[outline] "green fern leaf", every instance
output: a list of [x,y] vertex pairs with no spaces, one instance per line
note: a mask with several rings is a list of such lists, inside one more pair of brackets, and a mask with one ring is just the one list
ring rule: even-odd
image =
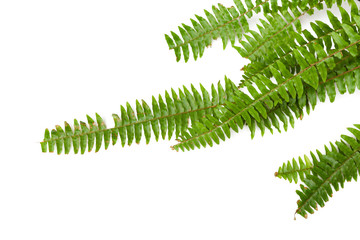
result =
[[[263,34],[268,35],[272,32],[273,37],[269,37],[271,40],[276,34],[279,39],[287,33],[282,30],[288,30],[294,26],[297,31],[301,31],[301,26],[299,18],[306,13],[310,14],[314,8],[322,9],[323,0],[312,1],[308,0],[299,1],[295,0],[291,1],[282,1],[282,6],[278,6],[277,1],[265,0],[234,0],[235,6],[227,8],[220,4],[212,7],[212,13],[204,9],[206,17],[195,15],[196,20],[190,19],[192,26],[183,24],[179,29],[180,35],[173,32],[169,35],[165,33],[165,38],[170,50],[174,50],[176,56],[176,60],[180,61],[182,52],[186,63],[190,56],[189,49],[191,48],[195,60],[203,55],[205,47],[210,46],[213,39],[222,38],[223,48],[225,49],[229,41],[234,45],[236,37],[240,41],[243,35],[250,32],[248,20],[253,16],[253,13],[258,13],[262,10],[270,22],[270,24],[264,23],[264,27],[261,30]],[[259,42],[256,48],[263,48],[259,46],[267,45],[267,39],[257,39]],[[334,0],[327,0],[326,3],[329,8],[337,1]],[[272,18],[268,13],[272,13],[277,18]],[[246,36],[248,41],[252,41],[247,34]],[[250,45],[247,53],[252,52]],[[280,10],[282,14],[282,18],[278,13]],[[342,0],[336,2],[341,5]],[[273,31],[267,31],[270,27]]]
[[87,116],[87,123],[74,120],[74,131],[66,121],[65,124],[65,132],[59,125],[50,132],[47,128],[45,131],[44,139],[41,143],[42,152],[53,152],[56,145],[58,155],[62,153],[64,148],[67,155],[73,145],[74,153],[78,153],[80,147],[82,155],[87,147],[89,152],[95,147],[95,152],[99,151],[103,143],[106,150],[111,142],[114,146],[119,138],[123,147],[127,144],[140,143],[142,138],[145,137],[146,143],[150,142],[151,136],[153,133],[156,141],[160,138],[172,138],[173,134],[177,137],[187,131],[190,122],[202,121],[205,115],[213,115],[218,113],[215,109],[223,104],[227,101],[233,101],[232,96],[237,89],[234,83],[225,77],[225,87],[218,83],[216,87],[212,84],[212,91],[211,95],[201,84],[200,88],[200,92],[191,84],[191,91],[185,87],[177,92],[171,88],[171,95],[166,90],[164,98],[160,94],[158,98],[153,97],[151,107],[144,101],[136,101],[135,109],[128,103],[124,106],[120,107],[120,118],[117,114],[113,114],[114,124],[114,128],[107,128],[103,119],[96,113],[96,122],[89,116]]
[[300,198],[297,204],[298,206],[296,213],[306,218],[308,213],[313,214],[319,204],[322,208],[333,194],[333,189],[337,191],[344,186],[345,181],[357,180],[358,174],[360,170],[360,125],[355,125],[355,128],[349,128],[349,130],[355,137],[350,137],[342,134],[342,141],[338,141],[335,143],[336,147],[332,145],[331,150],[327,149],[326,154],[318,154],[318,161],[311,170],[314,174],[308,173],[303,181],[306,186],[301,185],[301,190],[296,191]]

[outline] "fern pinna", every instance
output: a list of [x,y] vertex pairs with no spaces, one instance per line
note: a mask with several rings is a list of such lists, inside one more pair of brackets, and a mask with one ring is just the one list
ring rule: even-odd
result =
[[338,191],[340,187],[343,188],[345,181],[357,180],[358,175],[360,171],[360,125],[354,125],[354,128],[347,128],[353,136],[342,135],[342,141],[336,141],[335,144],[330,143],[330,147],[325,147],[325,153],[323,154],[317,150],[317,154],[311,153],[312,162],[306,155],[305,157],[306,165],[299,157],[299,165],[294,159],[292,164],[289,162],[281,167],[276,175],[281,178],[288,179],[289,181],[294,180],[299,176],[303,184],[300,184],[300,190],[295,191],[301,199],[297,202],[298,207],[296,213],[306,218],[308,213],[312,214],[318,209],[318,205],[324,207],[325,201],[326,203],[333,194],[333,190]]
[[[183,24],[179,28],[180,36],[174,32],[164,36],[169,48],[175,52],[177,62],[183,57],[186,63],[190,57],[190,47],[195,60],[203,56],[205,48],[211,45],[214,39],[221,38],[224,49],[229,42],[241,57],[249,59],[250,63],[243,67],[243,79],[236,84],[226,77],[224,83],[213,84],[207,91],[200,83],[200,88],[191,87],[167,91],[156,98],[152,97],[151,105],[144,101],[136,101],[134,107],[128,103],[121,107],[118,114],[113,114],[114,127],[108,128],[101,116],[95,113],[95,119],[87,115],[87,123],[75,119],[72,127],[66,121],[63,127],[58,124],[53,130],[46,129],[41,146],[43,152],[53,152],[69,154],[72,148],[75,153],[98,152],[103,145],[105,149],[119,142],[123,146],[141,142],[143,137],[148,144],[152,137],[156,140],[175,137],[179,142],[170,148],[177,151],[212,146],[231,137],[232,131],[237,132],[246,126],[250,129],[252,139],[258,129],[264,135],[267,128],[272,134],[275,128],[280,132],[294,126],[296,119],[302,119],[305,113],[309,114],[319,102],[324,102],[328,97],[331,103],[335,100],[337,91],[341,94],[347,93],[351,94],[360,88],[360,16],[358,6],[354,0],[348,0],[351,9],[350,13],[341,7],[342,0],[322,0],[290,1],[282,0],[280,5],[277,0],[234,0],[234,7],[227,8],[220,4],[212,7],[212,13],[205,10],[206,18],[195,14],[196,20],[190,19],[192,26]],[[330,185],[336,190],[343,185],[344,180],[356,179],[359,166],[359,124],[351,130],[355,138],[343,136],[343,142],[337,142],[323,154],[317,151],[317,156],[311,152],[311,160],[307,156],[283,164],[275,175],[296,183],[301,180],[307,187],[300,185],[302,191],[296,191],[300,197],[296,213],[305,217],[319,205],[323,206],[332,192]],[[310,24],[314,33],[302,28],[300,18],[307,14],[312,15],[315,9],[321,10],[325,7],[331,7],[336,3],[339,9],[341,20],[331,12],[327,12],[330,25],[319,20]],[[249,22],[253,15],[262,12],[264,16],[256,30],[250,29]]]

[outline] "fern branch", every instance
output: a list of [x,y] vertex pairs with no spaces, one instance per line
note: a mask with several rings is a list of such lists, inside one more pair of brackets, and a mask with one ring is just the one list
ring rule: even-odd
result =
[[[190,30],[190,27],[183,24],[183,28],[188,29],[188,34],[193,38],[190,38],[185,34],[183,30],[180,30],[180,33],[184,35],[184,41],[180,43],[177,39],[181,38],[175,33],[171,32],[175,41],[177,40],[179,43],[175,45],[174,41],[172,39],[169,35],[165,34],[166,40],[169,46],[169,50],[173,50],[183,48],[183,51],[189,44],[193,45],[190,47],[197,48],[192,43],[205,37],[208,35],[212,35],[216,32],[225,27],[242,19],[256,9],[257,9],[266,3],[271,0],[266,0],[259,3],[255,6],[251,8],[237,16],[215,27],[206,29],[206,24],[204,23],[205,19],[201,17],[196,15],[196,17],[200,23],[200,26],[195,20],[191,19],[192,23],[193,23],[194,29]],[[197,50],[193,49],[194,57],[195,61],[199,55],[196,54]],[[202,34],[196,35],[195,33],[201,29]],[[181,55],[177,56],[177,61],[180,61]],[[225,48],[227,44],[226,40],[223,47]],[[203,51],[200,51],[200,58],[202,55]],[[188,58],[186,54],[185,60],[186,62]],[[204,29],[199,28],[202,24]],[[206,12],[206,16],[210,14],[209,12]],[[188,51],[185,49],[184,54]],[[220,7],[223,8],[222,5],[219,4]],[[233,9],[228,9],[233,12]],[[212,38],[217,38],[214,36],[212,36]],[[210,42],[208,46],[211,44],[211,39]],[[209,20],[210,24],[212,22]],[[235,7],[230,7],[233,8]]]
[[96,146],[95,152],[99,151],[104,139],[106,149],[108,149],[111,137],[113,145],[115,145],[119,135],[123,147],[127,142],[129,146],[134,142],[139,143],[143,133],[146,139],[146,143],[149,143],[152,132],[158,141],[160,134],[163,139],[167,136],[170,139],[175,131],[176,136],[187,131],[190,120],[192,122],[201,121],[205,115],[213,115],[215,108],[225,103],[226,100],[232,100],[233,92],[237,90],[235,84],[225,77],[225,89],[219,82],[216,88],[213,84],[211,90],[211,94],[200,84],[202,96],[200,94],[192,84],[191,88],[191,92],[185,87],[177,93],[171,88],[171,95],[166,91],[164,99],[160,94],[158,100],[152,97],[152,108],[144,101],[140,102],[136,100],[136,110],[135,112],[128,102],[125,106],[121,106],[121,119],[118,115],[113,114],[115,125],[113,128],[107,128],[102,118],[96,113],[96,122],[89,116],[87,116],[88,124],[74,120],[74,131],[66,121],[65,124],[65,131],[58,125],[51,132],[46,128],[44,139],[41,143],[43,152],[47,152],[47,145],[49,148],[49,152],[53,152],[56,145],[58,154],[60,154],[65,147],[65,153],[68,154],[71,148],[71,142],[76,154],[81,147],[81,153],[84,153],[87,145],[89,153],[93,149],[94,143]]
[[333,192],[332,187],[337,191],[339,190],[339,184],[343,189],[345,181],[357,180],[358,173],[360,170],[360,125],[355,125],[355,128],[351,128],[347,129],[355,136],[351,137],[342,134],[342,141],[335,143],[336,147],[331,143],[331,150],[327,150],[325,154],[318,153],[318,161],[312,170],[313,174],[307,174],[303,181],[307,186],[300,185],[301,189],[296,191],[300,198],[298,202],[298,206],[296,213],[306,218],[308,213],[314,214],[314,210],[317,210],[317,205],[323,207],[332,195]]
[[[180,61],[183,52],[185,62],[187,62],[190,56],[190,47],[191,49],[195,60],[203,55],[205,47],[207,47],[211,45],[213,39],[221,38],[223,43],[223,49],[227,48],[226,47],[229,40],[233,46],[235,43],[235,39],[237,38],[241,40],[244,33],[250,32],[249,25],[247,18],[252,18],[253,12],[258,13],[262,10],[265,14],[272,13],[274,14],[280,11],[284,13],[288,8],[297,16],[301,15],[301,11],[311,12],[310,8],[317,6],[319,9],[322,4],[318,4],[324,0],[319,0],[313,1],[309,0],[297,1],[281,1],[283,6],[278,6],[277,1],[271,1],[271,9],[270,6],[269,0],[256,0],[253,4],[253,0],[244,0],[245,4],[240,0],[234,0],[235,5],[236,7],[227,8],[220,4],[216,7],[212,7],[213,14],[205,10],[206,18],[196,15],[195,16],[197,20],[191,19],[192,27],[184,24],[179,28],[180,36],[172,31],[170,35],[165,34],[165,38],[170,50],[174,50],[176,56],[176,60]],[[326,3],[330,8],[335,2],[335,0],[327,0]],[[284,17],[290,21],[292,21],[292,16],[287,12]],[[299,23],[298,19],[293,21],[299,29]],[[342,0],[339,0],[337,4],[341,4]]]
[[[171,32],[172,38],[169,35],[165,34],[165,38],[168,44],[170,50],[174,50],[176,56],[176,60],[180,62],[182,49],[185,61],[187,62],[189,58],[189,44],[192,49],[194,59],[196,60],[199,55],[200,58],[203,54],[205,47],[211,45],[212,40],[221,37],[223,42],[223,47],[225,48],[229,39],[234,43],[236,34],[241,39],[243,29],[248,25],[245,15],[246,16],[251,17],[253,11],[258,12],[260,11],[260,7],[269,2],[269,0],[260,1],[256,1],[255,7],[251,0],[246,0],[247,10],[246,8],[241,0],[234,0],[236,7],[226,8],[223,5],[219,4],[217,9],[214,5],[212,8],[214,15],[204,9],[206,18],[196,15],[195,16],[197,21],[191,19],[193,27],[183,24],[179,27],[180,35],[182,36],[183,40],[175,32]],[[266,5],[265,9],[269,7]]]

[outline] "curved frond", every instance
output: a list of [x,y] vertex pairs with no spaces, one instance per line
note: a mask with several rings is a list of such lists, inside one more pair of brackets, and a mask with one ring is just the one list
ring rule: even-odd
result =
[[190,19],[193,27],[183,24],[177,28],[179,28],[180,36],[174,32],[171,32],[171,37],[165,33],[165,38],[170,50],[174,50],[176,56],[176,60],[180,61],[182,54],[186,63],[188,61],[190,54],[189,47],[191,49],[195,60],[203,55],[205,48],[211,45],[213,39],[221,38],[223,43],[224,50],[229,40],[234,44],[236,36],[241,40],[244,28],[245,32],[249,27],[247,18],[252,17],[253,12],[257,13],[261,11],[261,7],[266,12],[270,11],[269,6],[270,0],[256,0],[256,3],[252,0],[245,0],[245,4],[242,0],[234,0],[235,7],[226,8],[221,4],[212,7],[212,13],[206,10],[204,10],[206,17],[202,17],[195,14],[196,20]]
[[[176,60],[180,61],[182,54],[186,63],[190,56],[190,48],[195,60],[203,55],[205,48],[210,46],[214,39],[221,38],[224,50],[229,42],[234,46],[236,37],[243,46],[243,48],[234,47],[246,57],[249,58],[256,52],[261,53],[268,46],[272,43],[277,43],[277,40],[285,40],[288,33],[293,31],[293,26],[297,31],[301,31],[301,25],[299,18],[306,14],[311,15],[316,7],[318,9],[323,9],[324,1],[329,9],[336,3],[340,6],[343,0],[320,0],[312,1],[308,0],[302,1],[288,1],[282,0],[280,6],[277,1],[263,0],[243,0],[234,0],[235,6],[227,8],[220,4],[212,7],[212,14],[208,11],[204,10],[206,18],[195,14],[196,20],[190,19],[192,26],[184,24],[178,27],[180,35],[172,31],[170,35],[165,34],[165,38],[170,50],[174,50],[176,56]],[[250,30],[248,21],[253,15],[253,13],[258,13],[263,11],[268,21],[260,20],[263,26],[259,27],[260,34]],[[244,35],[247,41],[242,41]],[[251,37],[246,33],[251,33]],[[351,2],[354,0],[347,0]]]
[[291,161],[286,162],[288,163],[283,163],[283,165],[279,167],[279,169],[275,174],[276,177],[281,178],[287,180],[291,183],[293,180],[296,184],[300,178],[301,181],[305,180],[304,179],[305,175],[310,173],[311,169],[313,168],[313,164],[309,158],[305,155],[304,160],[300,157],[299,157],[297,162],[294,157]]
[[354,129],[349,127],[349,131],[355,136],[351,137],[346,135],[342,135],[342,140],[335,142],[335,146],[331,143],[331,150],[327,149],[326,153],[324,154],[319,153],[317,162],[311,171],[313,174],[307,174],[303,181],[305,185],[300,185],[301,190],[296,191],[300,198],[297,204],[298,206],[296,213],[306,218],[308,213],[313,214],[319,204],[322,208],[333,194],[333,190],[337,191],[344,186],[345,181],[357,180],[358,174],[360,170],[360,125],[355,125]]
[[58,124],[55,129],[50,131],[46,129],[43,142],[41,144],[43,152],[49,151],[54,153],[55,147],[58,154],[64,150],[67,155],[73,147],[75,153],[81,152],[83,154],[87,149],[90,153],[95,146],[95,152],[99,151],[103,143],[107,149],[111,141],[114,146],[119,138],[123,147],[127,144],[130,145],[134,142],[139,143],[144,136],[148,144],[153,133],[157,142],[160,137],[164,139],[167,135],[169,139],[174,135],[177,137],[181,134],[185,134],[188,129],[189,122],[201,122],[205,115],[211,116],[217,113],[216,108],[228,101],[232,101],[232,96],[237,89],[234,83],[225,77],[225,87],[218,83],[216,87],[212,85],[211,90],[211,94],[200,84],[200,92],[192,85],[189,91],[185,86],[177,92],[171,88],[171,93],[166,91],[163,98],[160,94],[158,98],[152,97],[152,102],[150,106],[144,101],[136,101],[135,109],[128,103],[124,106],[120,106],[120,116],[113,113],[114,127],[107,128],[102,118],[97,113],[95,120],[87,115],[87,123],[74,120],[73,128],[66,122],[63,130]]

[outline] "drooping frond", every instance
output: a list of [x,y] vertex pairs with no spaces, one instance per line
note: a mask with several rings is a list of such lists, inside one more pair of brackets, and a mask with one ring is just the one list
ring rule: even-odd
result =
[[311,173],[307,174],[303,181],[305,185],[300,185],[301,190],[296,191],[300,198],[297,204],[298,206],[296,213],[306,218],[308,213],[313,214],[319,204],[322,208],[333,194],[333,190],[338,191],[340,187],[343,188],[345,181],[357,180],[358,174],[360,170],[360,125],[355,125],[355,127],[347,129],[355,136],[353,137],[342,135],[342,140],[335,142],[336,147],[331,143],[331,149],[327,149],[325,154],[318,153],[317,162],[312,169]]
[[[267,114],[268,110],[280,103],[289,101],[297,98],[302,99],[304,91],[304,84],[309,85],[315,93],[321,81],[325,82],[328,79],[327,72],[335,67],[335,59],[343,59],[346,52],[355,57],[359,55],[358,46],[360,42],[360,35],[355,31],[353,27],[343,23],[344,34],[332,33],[330,38],[335,44],[335,48],[330,50],[324,49],[320,44],[312,43],[311,45],[315,50],[314,54],[303,47],[298,47],[292,50],[297,63],[300,67],[299,72],[292,74],[283,62],[279,61],[269,68],[276,81],[276,84],[261,74],[257,74],[256,78],[254,81],[258,90],[252,85],[248,84],[246,86],[249,95],[241,91],[235,92],[234,102],[227,102],[221,110],[222,114],[220,118],[216,119],[212,118],[206,118],[203,123],[197,123],[192,126],[187,134],[181,137],[181,142],[173,147],[177,150],[193,149],[197,147],[209,145],[212,146],[212,142],[219,143],[219,138],[223,140],[230,137],[230,128],[237,132],[238,127],[243,128],[244,124],[248,125],[253,133],[256,125],[260,126],[275,125],[277,121]],[[327,92],[330,98],[335,94],[331,90]],[[285,114],[280,114],[279,119],[285,118]],[[351,85],[356,85],[352,80]],[[311,95],[316,96],[316,94]]]
[[299,179],[299,177],[302,182],[306,174],[309,174],[312,168],[313,168],[313,164],[309,158],[305,155],[303,160],[300,156],[297,162],[294,157],[291,161],[286,162],[288,163],[283,163],[283,165],[279,167],[278,171],[275,174],[276,177],[281,178],[287,180],[291,183],[293,180],[296,184],[297,183]]
[[[222,40],[224,50],[230,40],[233,46],[237,37],[240,41],[244,33],[250,32],[248,20],[252,17],[254,13],[264,12],[264,14],[282,12],[286,21],[288,21],[289,25],[294,24],[300,30],[300,23],[297,19],[303,14],[300,12],[312,13],[314,7],[321,9],[323,0],[306,0],[300,1],[296,0],[290,1],[286,0],[282,0],[282,5],[278,6],[278,1],[274,0],[234,0],[235,7],[227,8],[220,4],[212,7],[213,14],[205,10],[206,18],[195,14],[196,20],[190,18],[192,26],[183,24],[179,28],[180,36],[174,32],[171,32],[171,36],[164,35],[170,50],[174,50],[178,62],[183,54],[185,62],[190,58],[190,47],[195,60],[203,55],[205,48],[211,45],[212,41],[220,37]],[[334,0],[326,0],[325,2],[329,8],[337,1]],[[295,18],[286,10],[290,9]],[[338,4],[341,4],[342,0],[337,0]],[[278,23],[274,20],[273,25]],[[264,29],[265,33],[269,30]]]
[[120,106],[120,115],[113,114],[115,126],[111,128],[107,128],[102,118],[96,113],[96,120],[87,115],[87,120],[88,124],[74,120],[73,130],[66,121],[64,129],[58,124],[55,129],[50,131],[46,128],[44,139],[41,145],[43,152],[49,151],[53,152],[55,148],[59,155],[65,149],[65,154],[68,154],[73,146],[75,154],[81,150],[82,155],[87,148],[89,152],[95,147],[95,152],[99,151],[103,142],[107,150],[111,139],[114,146],[120,137],[122,147],[126,144],[130,145],[134,142],[139,143],[144,135],[148,144],[153,133],[157,142],[160,136],[164,139],[167,135],[169,139],[175,134],[177,138],[180,134],[185,134],[188,128],[189,122],[201,122],[205,115],[211,116],[218,113],[216,108],[228,101],[232,101],[232,96],[237,89],[234,83],[225,77],[225,88],[219,82],[216,88],[213,84],[210,93],[200,84],[201,94],[192,84],[191,91],[184,87],[177,92],[171,88],[171,93],[166,91],[163,98],[160,94],[157,100],[154,96],[150,107],[145,101],[136,101],[135,109],[128,103],[124,106]]
[[197,20],[191,19],[192,27],[184,24],[178,27],[180,32],[181,37],[174,32],[171,32],[171,37],[166,34],[165,37],[170,50],[174,50],[176,56],[176,60],[180,61],[182,52],[186,63],[189,59],[190,53],[189,47],[191,47],[195,61],[198,57],[202,57],[205,47],[211,46],[212,40],[221,37],[223,44],[224,50],[229,40],[234,43],[237,36],[240,40],[242,37],[243,30],[249,29],[247,18],[251,18],[254,12],[258,13],[263,7],[264,11],[269,11],[269,0],[257,0],[254,4],[252,0],[246,0],[244,5],[243,0],[234,0],[235,7],[226,8],[221,4],[212,7],[213,14],[206,10],[204,10],[206,16],[205,18],[195,14]]

